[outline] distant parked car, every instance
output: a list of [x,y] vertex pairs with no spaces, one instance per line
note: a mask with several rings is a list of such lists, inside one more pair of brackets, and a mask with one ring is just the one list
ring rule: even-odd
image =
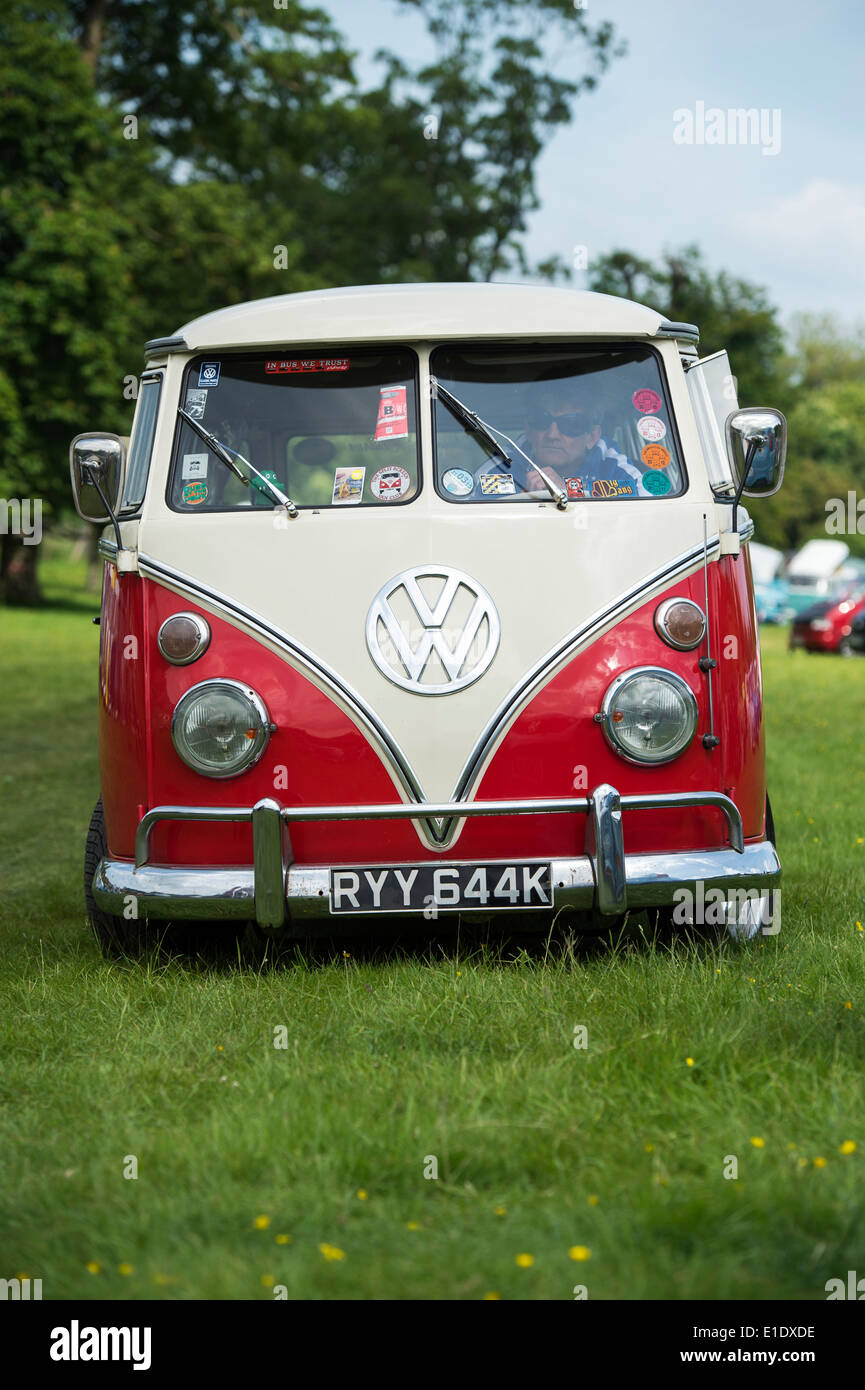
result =
[[849,561],[849,548],[846,543],[838,540],[816,538],[806,542],[790,560],[781,576],[789,587],[790,604],[795,614],[801,614],[819,601],[828,599],[838,592],[839,584],[850,580],[853,576],[845,573],[845,566]]
[[757,619],[760,624],[787,624],[795,615],[795,609],[791,601],[789,586],[782,580],[774,580],[768,583],[754,583]]
[[865,587],[860,580],[856,585],[847,585],[838,593],[816,603],[798,615],[791,630],[790,648],[802,647],[811,651],[836,652],[846,656],[853,655],[857,649],[852,640],[854,619],[865,617]]
[[849,638],[849,645],[851,652],[860,653],[865,654],[865,609],[861,609],[854,617],[851,623],[851,630]]
[[789,598],[789,589],[785,581],[777,578],[785,560],[783,553],[772,547],[752,541],[749,548],[754,585],[755,602],[758,622],[785,623],[792,618],[794,611]]

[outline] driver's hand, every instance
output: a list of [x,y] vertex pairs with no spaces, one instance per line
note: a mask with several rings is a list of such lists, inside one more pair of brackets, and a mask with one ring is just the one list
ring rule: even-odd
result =
[[[526,480],[527,491],[548,491],[540,474],[533,469],[529,469]],[[549,478],[567,492],[565,480],[554,469],[544,466],[543,471]]]

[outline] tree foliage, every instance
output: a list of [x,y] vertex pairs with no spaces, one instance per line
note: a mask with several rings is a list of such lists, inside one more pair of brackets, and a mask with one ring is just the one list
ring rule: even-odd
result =
[[620,295],[648,305],[672,320],[695,323],[700,330],[700,353],[705,356],[726,347],[738,382],[740,404],[778,404],[782,409],[787,397],[784,333],[763,288],[723,271],[713,275],[705,264],[698,246],[690,245],[678,250],[666,251],[656,265],[621,249],[600,258],[590,272],[590,287],[599,292]]

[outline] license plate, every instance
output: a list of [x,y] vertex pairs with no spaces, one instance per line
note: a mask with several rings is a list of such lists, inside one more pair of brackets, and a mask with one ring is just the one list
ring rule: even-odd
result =
[[495,910],[514,908],[548,908],[552,906],[551,869],[549,862],[504,864],[499,863],[440,865],[432,864],[332,869],[330,876],[330,913],[425,912],[430,918],[440,911]]

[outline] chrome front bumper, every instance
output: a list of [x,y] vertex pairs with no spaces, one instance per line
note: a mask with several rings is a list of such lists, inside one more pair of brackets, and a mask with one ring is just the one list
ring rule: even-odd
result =
[[[696,884],[725,891],[778,888],[782,871],[774,846],[768,841],[745,846],[740,814],[731,799],[717,792],[622,796],[610,784],[601,784],[588,797],[550,800],[284,808],[270,798],[245,808],[158,807],[144,814],[136,835],[136,862],[103,858],[91,885],[95,902],[106,914],[123,915],[132,898],[137,916],[159,919],[250,919],[267,928],[312,924],[330,919],[330,871],[332,866],[298,866],[292,862],[288,826],[295,821],[456,818],[472,816],[575,813],[587,816],[585,854],[579,857],[552,861],[553,912],[564,908],[616,917],[629,910],[673,905],[676,890],[697,891]],[[162,820],[252,822],[254,864],[250,867],[168,867],[148,864],[151,831]],[[688,806],[715,806],[726,816],[729,848],[649,854],[625,854],[621,811]],[[488,917],[490,912],[459,909],[462,917]],[[504,909],[522,915],[538,916],[538,909]],[[444,866],[468,861],[441,858]]]

